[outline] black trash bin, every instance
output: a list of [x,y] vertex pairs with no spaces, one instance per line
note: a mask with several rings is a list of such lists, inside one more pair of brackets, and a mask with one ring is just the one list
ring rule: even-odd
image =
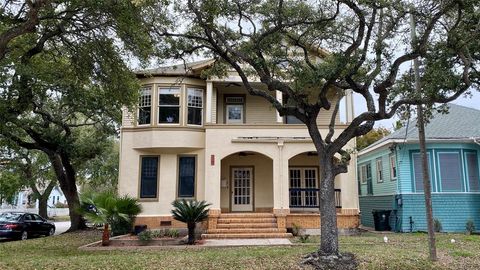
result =
[[392,210],[373,210],[372,213],[373,214],[375,230],[378,231],[390,231],[391,229],[390,225],[389,224],[389,219],[391,211]]

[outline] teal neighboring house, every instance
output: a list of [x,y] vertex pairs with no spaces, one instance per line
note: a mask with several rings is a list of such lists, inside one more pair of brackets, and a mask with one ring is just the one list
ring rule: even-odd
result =
[[[464,232],[466,223],[470,219],[474,221],[477,231],[480,227],[480,158],[480,111],[462,106],[451,104],[448,114],[436,113],[426,128],[427,147],[432,190],[433,216],[442,223],[443,231],[450,232]],[[359,152],[357,162],[361,224],[368,227],[374,227],[373,210],[390,210],[389,222],[391,230],[400,232],[421,231],[426,231],[426,223],[421,164],[418,141],[418,130],[416,126],[416,121],[411,121],[409,126],[400,129]]]

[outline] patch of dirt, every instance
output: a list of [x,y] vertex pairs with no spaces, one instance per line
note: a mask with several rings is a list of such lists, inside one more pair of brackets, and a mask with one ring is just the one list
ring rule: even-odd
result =
[[337,255],[324,255],[318,252],[314,252],[304,257],[300,264],[302,265],[309,266],[313,269],[320,270],[356,270],[358,267],[358,263],[353,253],[344,253]]

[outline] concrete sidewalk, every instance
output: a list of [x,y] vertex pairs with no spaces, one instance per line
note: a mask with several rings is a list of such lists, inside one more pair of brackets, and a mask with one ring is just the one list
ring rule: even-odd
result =
[[213,247],[227,247],[248,246],[288,246],[292,245],[289,239],[283,238],[255,238],[253,239],[210,239],[206,240],[202,246]]

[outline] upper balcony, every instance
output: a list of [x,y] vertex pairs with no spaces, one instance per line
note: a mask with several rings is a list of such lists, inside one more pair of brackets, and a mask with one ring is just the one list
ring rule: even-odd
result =
[[[292,116],[282,117],[268,101],[261,97],[250,95],[243,85],[240,79],[235,73],[231,73],[228,77],[220,78],[201,79],[198,70],[186,72],[181,70],[164,68],[155,70],[146,76],[140,76],[142,85],[139,102],[135,111],[123,110],[122,132],[135,132],[138,142],[134,144],[139,148],[166,147],[180,147],[203,148],[205,139],[204,129],[215,128],[237,128],[244,129],[249,127],[275,129],[307,129],[299,120]],[[347,92],[346,96],[341,99],[332,91],[331,99],[332,107],[338,102],[344,102],[340,107],[344,110],[335,117],[336,128],[340,128],[353,118],[353,102],[351,92]],[[330,123],[333,110],[325,111],[320,112],[317,122],[320,129],[326,129]],[[276,99],[285,104],[289,102],[279,90],[271,93]],[[266,88],[259,82],[252,82],[256,88]]]

